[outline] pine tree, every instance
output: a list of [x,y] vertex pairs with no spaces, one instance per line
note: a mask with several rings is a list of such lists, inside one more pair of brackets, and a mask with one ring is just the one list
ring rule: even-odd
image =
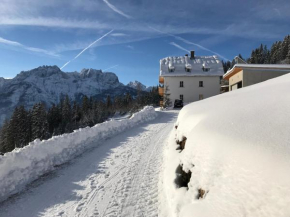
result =
[[62,106],[56,106],[54,103],[48,111],[47,116],[47,120],[49,128],[49,133],[51,136],[56,135],[62,134],[61,133],[60,125],[62,120],[61,116],[60,107]]
[[288,50],[288,54],[286,56],[286,64],[290,64],[290,44],[289,42]]
[[64,133],[68,133],[72,132],[71,124],[72,118],[72,112],[71,107],[70,100],[68,96],[69,95],[66,95],[64,100],[62,104],[62,121],[61,126],[62,124],[62,132]]
[[15,147],[13,142],[9,141],[10,137],[9,132],[10,134],[9,122],[10,121],[6,120],[3,125],[0,131],[0,152],[2,153],[6,153],[12,151]]
[[112,103],[110,95],[108,95],[106,99],[106,106],[108,110],[111,109],[112,105]]
[[239,54],[238,57],[243,60],[246,60],[241,56],[243,55]]
[[289,46],[290,41],[290,37],[289,35],[285,37],[284,40],[281,45],[281,60],[285,60],[287,58]]
[[73,102],[72,113],[72,118],[73,128],[76,129],[78,128],[78,124],[80,120],[81,116],[81,111],[79,110],[81,110],[79,106],[76,101]]
[[106,102],[105,101],[106,107],[107,116],[109,116],[113,113],[112,110],[112,101],[110,95],[107,95]]
[[32,127],[31,126],[32,134],[32,140],[39,139],[41,140],[49,138],[49,131],[48,127],[47,116],[44,104],[42,103],[38,103],[33,106],[31,117],[31,121]]
[[18,132],[15,135],[15,145],[20,148],[26,146],[30,141],[30,133],[31,135],[30,128],[30,122],[29,118],[28,113],[25,109],[24,106],[20,106],[17,110],[16,115],[17,122],[15,126],[14,125],[15,132]]
[[88,115],[90,107],[90,105],[89,100],[87,96],[84,96],[82,102],[82,113],[84,116]]

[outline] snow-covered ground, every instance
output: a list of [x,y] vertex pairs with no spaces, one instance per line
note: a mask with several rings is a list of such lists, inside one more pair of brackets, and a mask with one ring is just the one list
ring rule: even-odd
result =
[[[0,206],[0,216],[8,217],[59,216],[158,216],[159,208],[159,178],[163,167],[162,160],[163,147],[167,140],[168,135],[172,129],[177,117],[178,111],[174,111],[158,112],[157,118],[146,123],[137,122],[137,125],[106,140],[93,139],[89,140],[91,148],[80,156],[72,160],[38,179],[29,185],[25,190],[3,202]],[[126,119],[122,121],[131,120]]]
[[[288,74],[265,82],[187,105],[181,111],[176,122],[177,128],[171,131],[168,145],[165,150],[163,181],[163,212],[163,216],[186,217],[190,216],[207,217],[271,217],[290,217],[290,211],[290,114],[290,74]],[[192,172],[188,187],[176,188],[176,168],[181,164],[185,173]],[[187,138],[184,151],[176,150],[178,146],[176,140],[183,141],[183,137]],[[201,197],[203,190],[205,194]]]
[[45,141],[36,140],[25,147],[21,149],[17,149],[0,157],[0,201],[2,201],[11,195],[21,191],[23,187],[40,176],[54,169],[55,166],[62,164],[76,156],[92,146],[92,141],[100,141],[113,136],[127,129],[129,129],[139,124],[156,118],[157,114],[153,107],[148,106],[141,111],[134,114],[129,119],[117,120],[113,120],[98,124],[91,128],[87,127],[87,128],[76,130],[72,133],[54,137]]

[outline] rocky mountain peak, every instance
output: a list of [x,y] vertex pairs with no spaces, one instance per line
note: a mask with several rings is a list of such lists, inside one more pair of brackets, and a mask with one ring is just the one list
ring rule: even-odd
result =
[[138,92],[134,89],[126,86],[119,82],[117,75],[111,72],[107,72],[103,73],[101,70],[91,69],[83,69],[80,73],[76,72],[66,73],[62,71],[56,66],[42,66],[28,71],[23,71],[14,78],[9,80],[2,78],[0,80],[0,125],[6,118],[10,116],[16,106],[23,105],[27,108],[31,108],[36,103],[41,102],[45,103],[48,107],[54,103],[58,103],[62,96],[67,95],[73,100],[81,100],[82,96],[85,95],[89,97],[97,97],[104,100],[109,94],[113,97],[116,95],[122,95],[128,92],[133,93]]
[[132,87],[130,88],[138,89],[139,88],[144,91],[146,90],[146,86],[140,82],[135,80],[136,81],[132,81],[127,84],[127,86]]
[[5,79],[2,77],[0,77],[0,87],[1,89],[4,84],[6,80],[7,79]]
[[152,90],[152,86],[147,87],[143,84],[141,82],[134,80],[136,81],[132,81],[127,84],[127,86],[133,88],[137,90],[139,87],[142,91],[146,91],[148,92]]
[[61,71],[58,66],[41,66],[39,67],[31,70],[25,71],[23,71],[15,77],[18,79],[21,79],[33,76],[38,77],[43,77],[41,78],[48,77],[49,77],[56,74],[61,74],[65,73]]

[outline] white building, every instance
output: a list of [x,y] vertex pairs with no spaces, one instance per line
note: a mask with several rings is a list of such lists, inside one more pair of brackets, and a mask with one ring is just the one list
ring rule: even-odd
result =
[[195,56],[192,50],[190,56],[187,55],[179,57],[167,57],[160,60],[159,93],[163,98],[159,105],[163,106],[167,97],[173,104],[176,99],[182,99],[184,103],[188,103],[192,102],[213,96],[220,94],[220,80],[224,73],[222,64],[217,56]]

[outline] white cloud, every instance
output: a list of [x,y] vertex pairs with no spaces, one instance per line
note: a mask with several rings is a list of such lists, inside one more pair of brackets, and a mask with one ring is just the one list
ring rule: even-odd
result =
[[44,49],[32,47],[26,46],[18,42],[5,39],[1,37],[0,38],[0,44],[10,45],[11,46],[19,48],[36,53],[44,54],[47,55],[55,57],[59,57],[59,55],[55,53]]
[[111,36],[118,37],[122,37],[127,36],[127,34],[121,33],[112,33]]
[[131,45],[127,45],[126,47],[132,50],[134,50],[134,47]]
[[115,7],[115,6],[108,2],[108,0],[103,0],[107,5],[107,6],[113,10],[115,12],[121,15],[122,16],[128,18],[126,19],[131,19],[132,17],[126,14]]
[[58,18],[37,17],[26,17],[22,18],[14,17],[13,18],[7,17],[1,17],[0,21],[0,25],[5,25],[26,26],[36,26],[51,27],[68,28],[72,28],[93,29],[104,29],[108,28],[108,25],[101,23],[97,21],[83,20],[64,19]]

